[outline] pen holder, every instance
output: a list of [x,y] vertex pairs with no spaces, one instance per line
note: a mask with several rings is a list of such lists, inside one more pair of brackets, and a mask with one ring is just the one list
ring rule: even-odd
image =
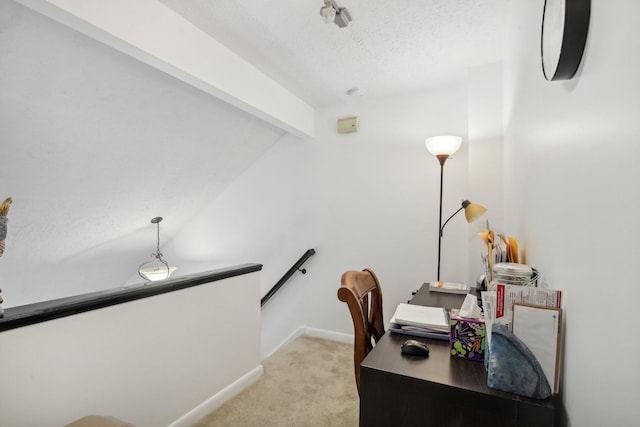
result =
[[485,340],[486,332],[484,318],[472,319],[458,316],[459,309],[452,309],[450,315],[450,353],[452,357],[458,357],[470,360],[480,361],[484,361],[485,345]]

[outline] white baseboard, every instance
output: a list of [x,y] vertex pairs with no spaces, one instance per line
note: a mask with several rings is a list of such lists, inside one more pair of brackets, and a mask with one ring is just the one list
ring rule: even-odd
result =
[[354,343],[354,335],[321,329],[304,326],[300,326],[295,330],[284,340],[270,353],[266,356],[263,360],[271,356],[281,348],[303,335],[311,337],[325,339],[339,342],[350,343]]
[[300,336],[304,335],[305,333],[305,327],[301,326],[296,329],[284,340],[274,349],[267,355],[261,360],[263,360],[269,357],[279,350],[281,348],[293,341]]
[[205,416],[210,413],[254,383],[262,376],[264,370],[261,364],[250,371],[231,384],[202,403],[195,408],[172,423],[167,427],[189,427],[193,425]]
[[314,328],[308,327],[304,327],[304,335],[317,338],[325,339],[333,341],[341,342],[350,344],[354,342],[354,334],[348,334],[332,331]]

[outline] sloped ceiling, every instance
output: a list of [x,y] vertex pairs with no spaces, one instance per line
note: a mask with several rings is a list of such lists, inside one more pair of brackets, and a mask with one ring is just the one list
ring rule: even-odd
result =
[[10,211],[6,251],[0,260],[0,281],[6,307],[49,298],[122,285],[135,274],[138,266],[156,249],[156,229],[149,220],[156,216],[164,216],[160,231],[166,243],[202,206],[212,200],[282,136],[284,132],[180,81],[17,4],[2,2],[0,30],[0,142],[0,199],[10,196],[15,200]]

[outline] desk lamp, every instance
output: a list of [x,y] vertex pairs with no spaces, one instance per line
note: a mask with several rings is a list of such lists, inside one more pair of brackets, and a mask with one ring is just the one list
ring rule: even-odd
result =
[[437,158],[441,166],[440,177],[439,217],[439,227],[437,275],[437,280],[440,281],[441,242],[444,228],[447,223],[458,213],[463,209],[465,210],[465,216],[468,223],[473,222],[486,212],[485,208],[479,205],[473,204],[467,200],[462,201],[462,206],[447,219],[443,225],[442,220],[442,206],[443,184],[443,177],[444,165],[447,159],[459,149],[462,143],[462,139],[457,136],[436,136],[425,139],[425,144],[428,151]]

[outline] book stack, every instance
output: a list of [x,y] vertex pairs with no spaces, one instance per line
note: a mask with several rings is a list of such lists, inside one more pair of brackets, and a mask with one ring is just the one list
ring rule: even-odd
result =
[[442,307],[431,307],[412,304],[400,303],[391,319],[389,330],[396,333],[436,339],[448,340],[450,331],[448,311]]

